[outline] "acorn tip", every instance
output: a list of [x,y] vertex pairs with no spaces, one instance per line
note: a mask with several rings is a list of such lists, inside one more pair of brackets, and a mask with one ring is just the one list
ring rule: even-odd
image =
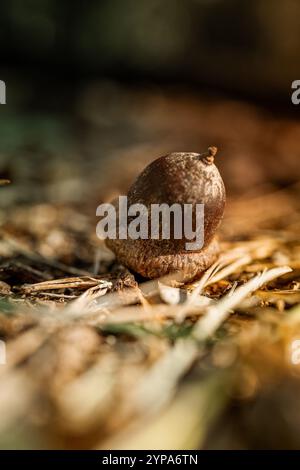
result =
[[218,149],[216,146],[210,146],[209,148],[208,146],[208,151],[210,155],[210,156],[215,157],[216,153],[217,155]]

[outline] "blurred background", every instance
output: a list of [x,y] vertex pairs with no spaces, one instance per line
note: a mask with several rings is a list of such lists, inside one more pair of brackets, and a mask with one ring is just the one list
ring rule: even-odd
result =
[[[88,2],[53,0],[0,0],[0,79],[6,82],[6,105],[0,105],[0,179],[9,179],[12,183],[0,188],[0,339],[7,341],[9,362],[0,369],[0,447],[5,448],[122,448],[155,446],[159,448],[300,448],[299,395],[300,369],[284,359],[292,338],[300,338],[300,247],[299,243],[300,159],[300,107],[291,103],[291,83],[300,78],[299,0],[92,0]],[[154,318],[150,324],[123,323],[123,310],[119,312],[119,323],[109,330],[101,315],[88,317],[98,305],[83,304],[80,295],[90,287],[117,294],[130,287],[136,300],[137,278],[106,253],[96,237],[96,206],[126,192],[136,175],[153,159],[173,151],[204,152],[210,144],[220,148],[216,158],[228,193],[227,213],[220,232],[224,252],[240,248],[242,254],[203,294],[213,302],[266,269],[290,265],[293,272],[252,296],[246,307],[242,305],[209,343],[207,349],[182,385],[178,378],[175,402],[153,425],[130,435],[118,433],[131,418],[132,390],[157,361],[172,350],[177,339],[189,335],[198,316],[176,322],[172,316]],[[173,308],[157,291],[155,299],[136,306],[135,320],[146,306]],[[62,322],[72,299],[82,315],[75,323]],[[292,326],[284,322],[292,308],[296,318]],[[160,388],[146,381],[148,395]],[[176,371],[178,358],[169,370]],[[124,306],[117,296],[117,308]],[[215,427],[209,426],[213,415]]]
[[208,144],[220,146],[220,165],[229,192],[248,192],[266,183],[281,186],[295,182],[299,177],[299,109],[291,103],[291,82],[299,77],[300,42],[298,22],[300,7],[298,0],[256,0],[241,2],[237,0],[95,0],[85,3],[79,1],[33,0],[25,3],[20,0],[1,0],[0,35],[1,79],[7,83],[7,104],[0,107],[0,175],[13,180],[15,184],[2,190],[1,206],[35,200],[85,202],[90,208],[92,195],[97,200],[108,197],[107,193],[124,192],[133,178],[147,162],[162,154],[174,151],[204,151]]

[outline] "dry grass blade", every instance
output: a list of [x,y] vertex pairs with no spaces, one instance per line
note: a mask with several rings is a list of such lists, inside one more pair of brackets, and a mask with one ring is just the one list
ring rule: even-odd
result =
[[[241,267],[246,265],[250,263],[252,259],[250,255],[245,255],[235,261],[231,263],[227,266],[215,273],[209,278],[205,284],[205,286],[207,286],[219,281],[225,278],[231,274],[237,272]],[[225,260],[227,258],[223,257],[225,258],[220,258]]]
[[99,426],[99,424],[109,411],[114,402],[114,398],[115,386],[117,381],[116,366],[116,357],[111,356],[97,363],[90,369],[65,387],[57,399],[57,403],[60,409],[64,429],[68,429],[74,434],[81,434],[87,429],[93,426]]
[[70,318],[74,319],[82,316],[84,311],[87,315],[91,310],[95,310],[95,300],[103,296],[107,293],[108,289],[112,287],[112,283],[110,281],[98,280],[98,284],[94,286],[85,291],[84,293],[75,300],[71,302],[64,312],[64,317],[70,319]]
[[[32,382],[28,379],[23,371],[18,371],[16,370],[7,376],[5,381],[1,384],[0,393],[0,411],[1,415],[0,426],[0,434],[3,432],[7,432],[7,430],[13,423],[25,418],[33,396],[34,387]],[[15,390],[22,390],[22,394],[17,394]]]
[[188,312],[192,310],[190,309],[205,287],[223,279],[233,273],[239,268],[247,264],[251,261],[251,257],[247,255],[240,257],[240,254],[235,252],[229,253],[222,255],[217,262],[214,263],[204,274],[198,283],[194,284],[194,289],[191,295],[186,302],[181,308],[178,313],[177,320],[183,321]]
[[16,339],[11,340],[7,345],[7,363],[1,366],[0,371],[0,377],[8,373],[12,369],[20,363],[25,360],[36,352],[36,351],[43,343],[47,338],[49,336],[50,332],[45,329],[39,328],[41,327],[36,327],[19,335]]
[[206,313],[196,324],[193,331],[192,336],[187,339],[181,339],[176,342],[174,347],[167,352],[149,371],[137,386],[133,402],[134,402],[139,410],[155,411],[169,401],[175,389],[176,383],[187,371],[200,353],[199,344],[211,337],[225,320],[232,309],[238,306],[241,301],[264,284],[291,271],[290,267],[281,267],[272,269],[256,276],[244,285],[235,290],[233,294],[228,295],[215,305],[208,307]]
[[22,287],[22,291],[27,294],[39,291],[51,290],[68,289],[74,288],[83,289],[87,289],[96,286],[100,285],[103,281],[92,277],[85,276],[81,277],[64,278],[52,280],[41,282],[35,284],[25,285]]
[[[207,428],[224,407],[229,395],[222,392],[228,385],[228,378],[226,374],[218,374],[201,381],[197,381],[181,388],[175,400],[164,410],[156,416],[151,418],[145,417],[145,419],[134,423],[106,441],[100,444],[99,449],[143,449],[147,448],[154,449],[195,449],[202,445],[205,438]],[[180,423],[180,426],[173,424]]]
[[216,304],[208,308],[206,315],[197,322],[193,332],[193,337],[199,341],[205,340],[214,333],[226,318],[230,310],[237,307],[240,303],[243,300],[250,294],[255,291],[268,282],[292,271],[290,267],[278,267],[257,275],[245,284],[236,289],[234,293],[228,295]]

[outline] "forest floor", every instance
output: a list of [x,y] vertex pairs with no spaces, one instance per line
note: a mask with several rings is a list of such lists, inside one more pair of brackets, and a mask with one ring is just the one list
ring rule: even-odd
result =
[[[110,105],[106,103],[107,85],[87,90],[78,100],[75,119],[62,125],[59,131],[47,128],[42,140],[34,134],[37,121],[33,118],[17,147],[3,152],[2,160],[12,184],[2,188],[0,239],[0,337],[6,349],[6,364],[0,365],[0,448],[95,448],[99,449],[300,448],[299,394],[300,388],[300,229],[299,124],[292,119],[275,116],[256,106],[234,101],[206,101],[172,93],[164,97],[153,92],[136,94],[109,87]],[[228,192],[226,213],[219,234],[222,250],[220,258],[201,278],[192,283],[170,287],[169,279],[143,280],[122,266],[97,238],[95,210],[99,203],[125,191],[133,177],[152,159],[171,151],[204,151],[209,144],[220,146],[220,167]],[[75,146],[68,141],[62,152],[59,136],[66,128],[77,131]],[[54,135],[57,139],[55,148],[46,147]]]

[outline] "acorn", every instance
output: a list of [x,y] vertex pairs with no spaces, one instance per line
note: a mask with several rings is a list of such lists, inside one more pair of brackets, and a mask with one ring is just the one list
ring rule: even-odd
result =
[[180,273],[182,281],[191,280],[201,275],[218,258],[219,248],[216,233],[223,217],[226,197],[224,184],[221,176],[213,161],[217,151],[217,147],[209,147],[207,152],[202,154],[194,153],[172,153],[156,159],[145,168],[130,188],[127,195],[128,199],[128,206],[136,203],[143,204],[151,212],[152,204],[180,204],[183,208],[184,204],[191,204],[193,224],[195,224],[195,210],[197,204],[204,204],[204,234],[202,248],[194,250],[187,250],[186,245],[188,241],[184,236],[180,239],[176,239],[172,236],[168,239],[161,238],[135,239],[130,238],[124,239],[106,239],[107,246],[115,253],[118,260],[132,270],[147,278],[157,278],[172,273]]

